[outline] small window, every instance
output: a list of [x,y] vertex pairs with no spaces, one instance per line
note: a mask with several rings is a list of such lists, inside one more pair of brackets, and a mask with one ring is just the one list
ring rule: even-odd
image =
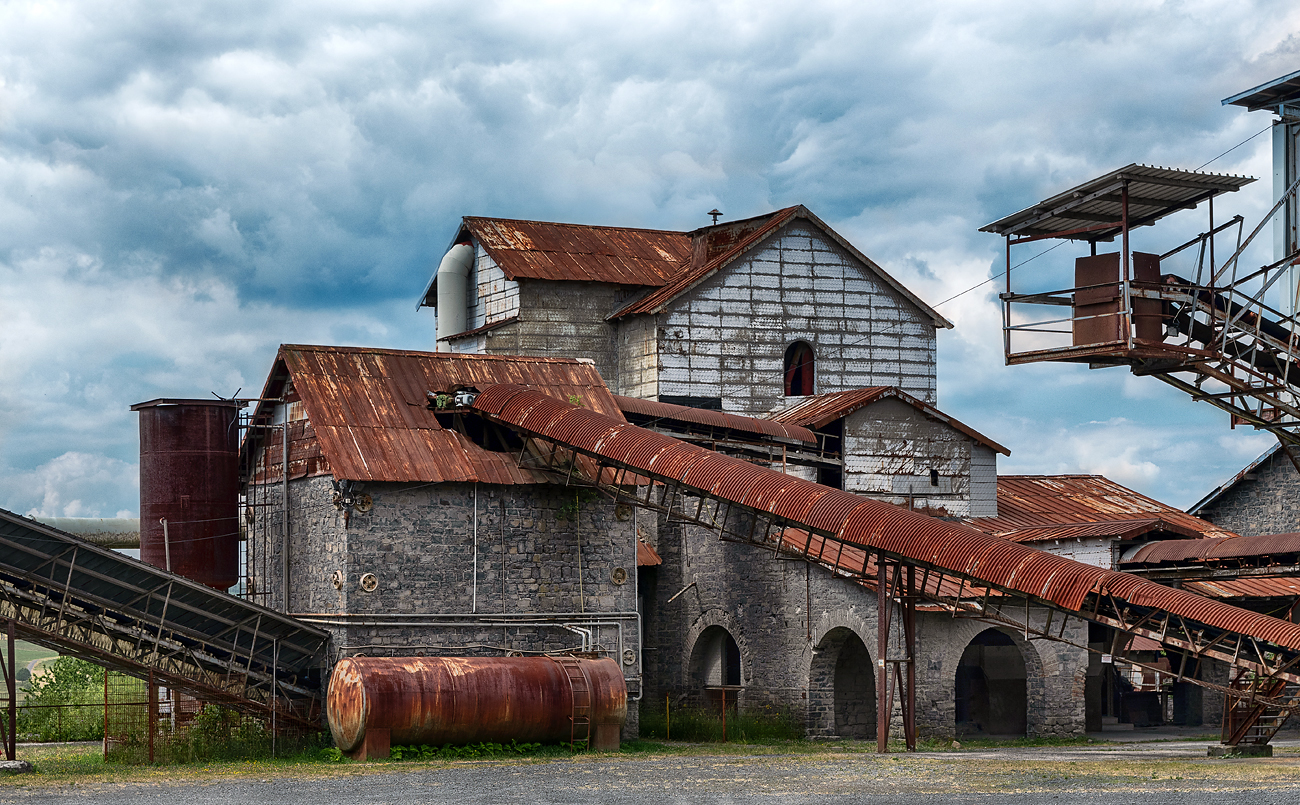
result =
[[785,353],[784,370],[784,396],[808,396],[815,393],[815,358],[811,345],[801,340],[790,345]]

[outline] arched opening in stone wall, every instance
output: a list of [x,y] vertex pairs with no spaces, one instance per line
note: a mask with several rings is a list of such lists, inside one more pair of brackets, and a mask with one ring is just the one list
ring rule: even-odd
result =
[[956,672],[955,689],[956,732],[960,735],[1027,735],[1027,675],[1025,657],[1010,636],[993,627],[980,633],[970,642],[963,653]]
[[860,637],[849,628],[838,627],[829,631],[816,646],[810,675],[811,707],[810,725],[815,734],[831,734],[846,738],[869,739],[876,734],[876,692],[874,667],[866,646]]
[[735,639],[724,627],[715,625],[705,629],[697,640],[691,655],[691,675],[693,685],[701,692],[704,703],[710,707],[720,709],[725,701],[727,708],[735,707],[741,683],[741,654]]

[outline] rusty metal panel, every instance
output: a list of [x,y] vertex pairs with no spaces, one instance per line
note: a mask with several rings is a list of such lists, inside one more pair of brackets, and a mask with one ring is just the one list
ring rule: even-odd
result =
[[470,217],[465,217],[464,225],[510,280],[527,279],[592,281],[656,287],[661,286],[682,272],[690,262],[691,238],[686,233],[652,230]]
[[582,677],[571,680],[561,660],[545,657],[500,657],[478,658],[448,657],[369,658],[353,657],[338,661],[332,673],[326,702],[328,723],[338,748],[353,754],[363,745],[368,730],[386,730],[393,744],[438,745],[489,742],[558,742],[571,740],[575,733],[574,716],[582,713],[582,699],[589,699],[587,714],[594,736],[598,727],[621,727],[626,719],[627,693],[621,670],[615,660],[564,658]]

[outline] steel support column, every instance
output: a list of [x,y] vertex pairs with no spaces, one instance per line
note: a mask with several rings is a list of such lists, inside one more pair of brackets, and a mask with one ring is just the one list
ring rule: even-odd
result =
[[884,753],[888,751],[889,728],[891,711],[888,693],[889,678],[887,660],[891,607],[889,597],[889,567],[882,552],[877,558],[877,606],[878,610],[877,629],[877,682],[876,686],[877,700],[877,753]]
[[14,621],[10,618],[7,622],[7,656],[0,661],[3,665],[4,679],[7,696],[7,722],[4,737],[4,746],[6,759],[10,761],[16,760],[16,717],[17,713],[16,700],[15,627]]

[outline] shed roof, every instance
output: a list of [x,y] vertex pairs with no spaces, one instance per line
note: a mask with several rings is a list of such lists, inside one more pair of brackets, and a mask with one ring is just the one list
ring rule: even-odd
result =
[[594,367],[571,359],[488,356],[349,347],[282,345],[258,407],[262,414],[283,391],[286,373],[303,405],[333,477],[357,481],[417,482],[476,481],[501,484],[541,483],[550,480],[544,474],[520,467],[512,454],[484,449],[459,432],[443,427],[428,406],[427,393],[507,383],[521,384],[562,400],[577,398],[584,407],[621,421],[624,417]]
[[895,387],[887,386],[861,388],[806,397],[791,407],[769,415],[769,419],[776,422],[813,429],[822,428],[831,423],[882,399],[897,399],[910,405],[929,417],[945,423],[982,444],[1004,455],[1010,456],[1010,450],[934,407]]
[[660,313],[674,300],[714,275],[796,219],[804,219],[822,231],[898,293],[925,313],[936,327],[952,328],[953,324],[919,298],[802,205],[796,205],[761,216],[698,229],[690,233],[694,246],[689,267],[662,286],[612,314],[609,318],[614,319],[629,315]]
[[1300,99],[1300,70],[1265,83],[1222,100],[1222,105],[1237,105],[1250,111],[1269,109],[1281,104]]
[[1142,165],[1134,163],[1083,183],[1034,205],[984,226],[979,230],[1012,237],[1053,236],[1092,241],[1109,241],[1122,232],[1122,187],[1128,183],[1129,229],[1150,224],[1178,210],[1193,208],[1203,201],[1223,193],[1235,191],[1256,180],[1250,177]]
[[1084,475],[1061,475],[1057,476],[999,476],[997,494],[998,518],[969,518],[966,523],[984,532],[1018,542],[1026,542],[1083,537],[1107,537],[1129,539],[1155,531],[1169,532],[1192,538],[1237,536],[1234,533],[1129,489],[1102,476]]
[[[487,252],[510,280],[524,279],[593,281],[638,286],[661,286],[683,271],[691,259],[691,239],[688,233],[670,231],[466,216],[454,242],[462,242],[471,237]],[[436,271],[426,289],[420,306],[436,307]]]

